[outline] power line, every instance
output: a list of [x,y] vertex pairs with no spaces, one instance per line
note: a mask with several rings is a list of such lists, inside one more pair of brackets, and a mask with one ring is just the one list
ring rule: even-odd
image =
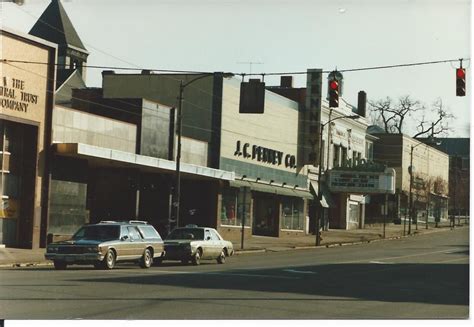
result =
[[[462,58],[458,59],[448,59],[444,60],[410,63],[368,67],[343,69],[337,71],[342,72],[354,72],[375,70],[399,68],[446,63],[456,62],[460,60],[470,60],[470,58]],[[146,70],[152,72],[170,73],[191,74],[212,74],[212,72],[185,70],[161,69],[152,68],[144,69],[128,67],[114,66],[90,65],[83,65],[84,68],[97,69],[116,70],[135,71]],[[268,76],[291,75],[299,75],[306,74],[309,72],[306,71],[302,72],[281,72],[259,73],[253,73],[249,74],[245,73],[233,73],[234,75],[241,76]],[[2,58],[1,61],[5,63],[13,63],[36,64],[46,65],[63,66],[63,64],[21,60]],[[331,71],[323,71],[321,72],[325,74],[331,73]]]

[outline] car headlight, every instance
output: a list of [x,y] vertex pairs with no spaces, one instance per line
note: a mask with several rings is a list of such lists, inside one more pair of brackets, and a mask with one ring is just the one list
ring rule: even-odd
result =
[[58,251],[58,247],[56,246],[48,246],[47,248],[47,252],[50,253],[57,253]]
[[90,246],[92,247],[87,247],[86,250],[86,252],[92,253],[96,253],[99,252],[99,247],[97,246]]

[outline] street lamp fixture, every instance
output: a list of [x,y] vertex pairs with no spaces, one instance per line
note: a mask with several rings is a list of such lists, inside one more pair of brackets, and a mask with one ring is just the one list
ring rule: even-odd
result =
[[344,116],[336,117],[329,120],[323,124],[320,125],[320,136],[319,157],[318,180],[318,211],[316,221],[316,228],[315,232],[316,236],[316,246],[319,246],[321,242],[320,228],[320,224],[323,210],[321,206],[322,196],[322,185],[321,181],[322,169],[322,162],[323,158],[322,155],[323,145],[322,141],[324,128],[327,124],[331,123],[336,120],[345,118],[346,119],[351,119],[355,120],[361,117],[358,115],[348,115]]
[[[201,79],[212,76],[221,76],[224,78],[230,78],[235,75],[232,73],[201,73],[197,77],[186,82],[182,80],[180,81],[179,90],[178,106],[177,110],[176,125],[177,143],[176,160],[175,181],[172,205],[173,203],[174,212],[170,220],[170,224],[175,223],[177,228],[179,227],[180,205],[180,197],[181,193],[180,188],[180,182],[181,174],[180,170],[181,156],[181,147],[182,125],[182,108],[184,99],[183,94],[186,87],[195,82]],[[170,225],[170,232],[172,229]]]
[[[410,173],[409,194],[409,220],[408,233],[410,236],[411,232],[411,228],[412,220],[414,212],[413,207],[413,179],[414,181],[413,172],[413,157],[414,149],[420,145],[424,145],[428,147],[430,145],[429,144],[421,142],[416,145],[415,146],[411,145],[410,158],[409,175]],[[440,142],[436,142],[432,135],[429,139],[429,142],[436,145],[440,145],[441,143]],[[426,222],[426,228],[428,228],[428,215],[427,213]],[[404,221],[404,235],[405,233],[406,218]],[[418,229],[418,224],[416,219],[416,229]]]

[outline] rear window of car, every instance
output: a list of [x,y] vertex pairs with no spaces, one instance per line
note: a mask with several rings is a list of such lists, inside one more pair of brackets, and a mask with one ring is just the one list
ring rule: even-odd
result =
[[174,230],[165,238],[168,240],[187,240],[191,239],[198,240],[203,240],[204,238],[204,230],[201,228],[179,228]]
[[161,237],[157,231],[151,226],[138,226],[138,228],[144,239],[161,239]]

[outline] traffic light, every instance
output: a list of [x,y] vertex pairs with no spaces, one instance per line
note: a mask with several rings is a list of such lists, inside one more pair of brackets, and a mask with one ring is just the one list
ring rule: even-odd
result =
[[338,107],[339,105],[339,82],[335,80],[329,82],[329,107]]
[[456,71],[456,96],[465,96],[466,92],[465,72],[465,69],[463,68],[457,68]]

